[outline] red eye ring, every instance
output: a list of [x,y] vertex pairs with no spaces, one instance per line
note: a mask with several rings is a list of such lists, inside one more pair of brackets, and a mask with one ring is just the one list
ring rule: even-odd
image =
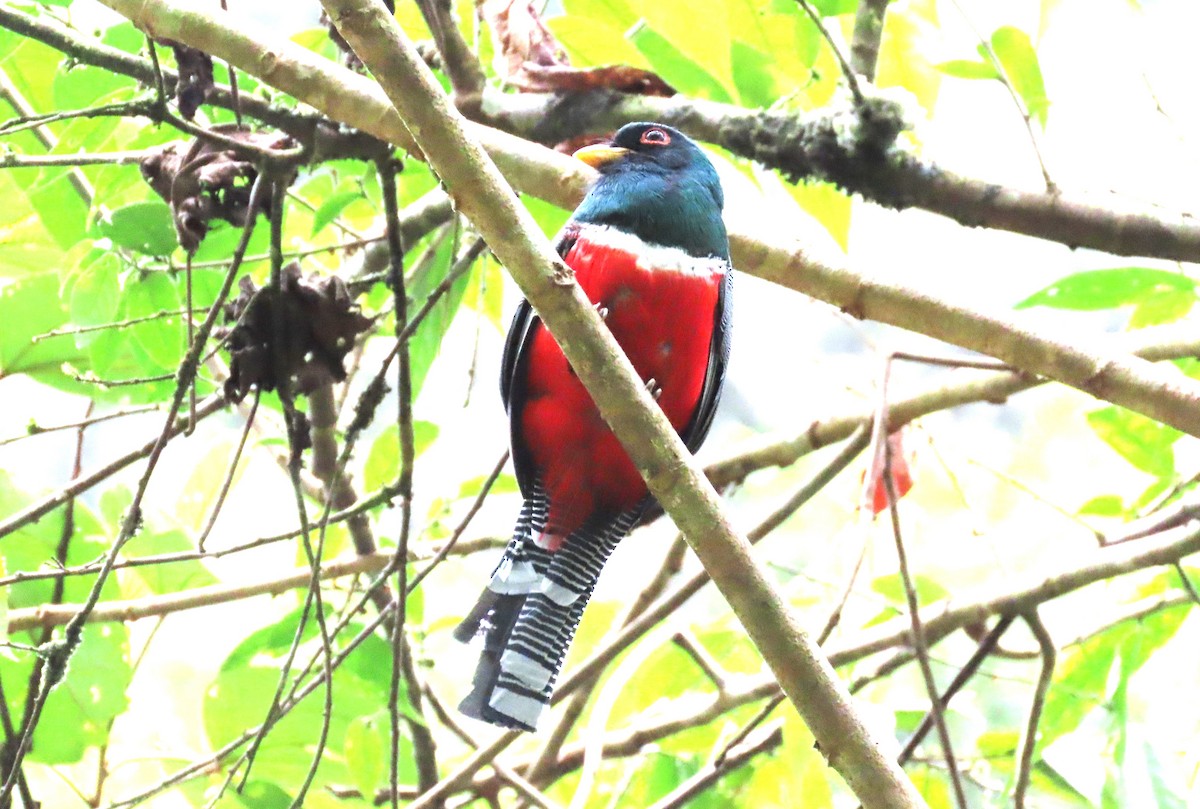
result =
[[655,127],[646,130],[640,137],[640,143],[645,145],[662,146],[668,145],[671,141],[670,135],[665,130]]

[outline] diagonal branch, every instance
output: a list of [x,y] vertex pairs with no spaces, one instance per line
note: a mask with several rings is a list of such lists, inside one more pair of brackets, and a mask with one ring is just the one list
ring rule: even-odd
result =
[[897,765],[886,757],[850,701],[849,694],[750,555],[748,542],[734,531],[722,513],[719,498],[661,412],[574,279],[455,110],[401,29],[379,4],[365,0],[324,0],[323,4],[338,29],[383,85],[407,127],[415,136],[461,212],[469,217],[527,295],[628,452],[654,495],[681,528],[831,761],[867,807],[920,806],[924,803]]
[[[900,153],[892,161],[861,167],[851,176],[814,166],[811,176],[827,178],[870,200],[896,208],[915,207],[941,214],[967,226],[1000,229],[1111,253],[1195,262],[1200,253],[1200,223],[1190,216],[1166,214],[1143,206],[1124,209],[1107,200],[1020,190],[956,174],[928,161]],[[665,98],[604,92],[553,94],[507,94],[485,87],[480,121],[543,143],[555,143],[585,133],[610,130],[631,120],[658,120],[771,167],[797,174],[796,157],[814,158],[800,135],[830,116],[822,111],[804,116],[766,112],[680,96]],[[315,156],[378,156],[378,142],[364,132],[411,149],[413,142],[372,83],[364,79],[347,98],[342,98],[332,74],[351,75],[284,39],[240,30],[249,26],[195,12],[189,19],[205,19],[179,35],[180,40],[225,59],[260,78],[270,72],[269,83],[312,105],[334,119],[269,104],[255,96],[240,97],[246,114],[285,131],[313,149]],[[0,6],[0,26],[50,45],[78,61],[152,83],[151,63],[64,27]],[[515,179],[520,189],[569,208],[577,202],[583,180],[559,184],[558,174],[549,174],[530,186]],[[476,131],[506,173],[521,162],[494,130]],[[170,7],[158,5],[144,27],[179,29]],[[230,88],[217,86],[208,102],[233,109]],[[173,88],[178,75],[164,71],[167,89]],[[335,122],[347,123],[363,132],[340,129]],[[764,144],[770,153],[758,153]]]
[[[735,262],[740,269],[836,305],[856,317],[879,320],[994,356],[1022,370],[1052,378],[1195,435],[1200,435],[1200,382],[1115,352],[1097,351],[1082,342],[1048,336],[1013,319],[956,305],[895,284],[884,283],[849,268],[842,255],[823,255],[789,233],[730,233]],[[105,0],[107,4],[156,36],[179,40],[219,57],[310,104],[334,118],[419,153],[408,129],[374,83],[288,42],[240,23],[238,27],[198,9],[177,7],[166,0]],[[593,173],[573,160],[496,130],[464,123],[457,138],[438,145],[460,157],[465,153],[467,138],[476,139],[496,157],[498,167],[517,180],[520,189],[565,206],[574,206]],[[491,215],[475,199],[460,192],[454,197],[462,210]],[[489,243],[499,254],[516,241],[509,234],[494,233]],[[428,123],[411,124],[429,149]],[[988,186],[987,197],[1002,196],[1002,191]],[[1128,232],[1124,225],[1104,232]]]

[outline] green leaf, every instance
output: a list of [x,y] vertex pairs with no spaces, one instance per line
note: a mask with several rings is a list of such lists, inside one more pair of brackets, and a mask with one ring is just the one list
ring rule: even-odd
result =
[[780,95],[774,70],[774,60],[766,54],[741,41],[733,41],[731,45],[731,55],[733,67],[733,80],[738,92],[741,105],[748,107],[769,107]]
[[44,169],[38,178],[26,191],[29,199],[46,229],[63,249],[68,249],[80,242],[86,236],[88,208],[71,181],[71,173],[61,169]]
[[1080,507],[1077,513],[1082,516],[1092,516],[1115,517],[1122,516],[1125,512],[1124,502],[1120,496],[1111,494],[1096,496],[1089,500]]
[[847,251],[849,244],[849,237],[852,212],[852,201],[850,196],[830,183],[810,181],[798,184],[787,183],[786,187],[790,194],[805,211],[819,221],[842,248]]
[[1153,745],[1143,739],[1141,743],[1141,750],[1144,761],[1146,773],[1149,779],[1153,797],[1151,804],[1159,809],[1186,809],[1188,803],[1181,794],[1184,790],[1171,784]]
[[622,28],[602,20],[590,19],[572,14],[555,17],[547,21],[547,25],[567,51],[573,66],[586,67],[619,64],[646,69],[650,66],[646,58],[625,36]]
[[[80,646],[70,660],[64,679],[51,693],[35,733],[30,758],[41,763],[62,764],[78,762],[86,750],[107,742],[110,723],[127,708],[126,692],[131,678],[128,632],[123,624],[85,625]],[[4,569],[9,573],[43,569],[48,560],[56,559],[65,526],[64,508],[60,508],[8,536],[0,548]],[[64,562],[68,566],[92,562],[107,550],[111,542],[104,526],[80,500],[74,504],[74,529]],[[34,662],[33,654],[21,653],[11,658],[0,656],[0,676],[10,711],[21,711]],[[11,584],[4,593],[10,608],[18,609],[44,605],[55,600],[56,586],[52,580],[36,580]],[[9,475],[0,469],[0,513],[11,514],[27,505],[31,499],[19,490]],[[82,603],[94,585],[94,576],[72,576],[64,580],[58,600],[64,603]],[[41,643],[41,629],[13,632],[14,639],[23,643]],[[101,600],[110,600],[121,595],[115,581],[109,579],[101,593]]]
[[378,712],[372,715],[357,717],[350,722],[347,728],[343,748],[347,768],[355,785],[364,796],[373,796],[376,790],[383,782],[385,766],[385,743],[382,732],[387,723],[386,712]]
[[1106,702],[1113,664],[1118,660],[1132,674],[1173,637],[1188,614],[1186,609],[1166,610],[1144,617],[1137,622],[1122,623],[1074,647],[1061,656],[1044,708],[1037,749],[1044,749],[1060,737],[1075,730],[1086,715]]
[[1019,733],[1014,730],[990,730],[980,734],[976,741],[976,747],[980,755],[984,757],[1010,757],[1017,748],[1019,740]]
[[[247,809],[289,809],[293,802],[293,797],[277,784],[272,782],[260,780],[251,780],[236,794]],[[204,805],[204,800],[199,800],[192,805]],[[230,796],[232,791],[226,791],[226,797]]]
[[856,10],[859,0],[811,0],[811,3],[821,17],[835,16],[852,13]]
[[1049,105],[1037,54],[1027,34],[1019,29],[1009,26],[1005,26],[996,30],[991,37],[991,48],[1015,92],[1021,97],[1027,112],[1045,128]]
[[[141,322],[124,329],[155,363],[157,369],[146,369],[154,374],[161,369],[174,369],[181,360],[186,347],[186,320],[178,314],[169,314]],[[156,272],[128,278],[125,285],[124,302],[124,316],[129,319],[154,316],[160,313],[175,313],[183,308],[180,286],[183,282],[172,279],[165,273]],[[204,312],[200,312],[197,318],[202,320]]]
[[1180,431],[1137,413],[1115,406],[1111,406],[1089,413],[1087,419],[1094,432],[1133,466],[1159,478],[1167,478],[1175,474],[1175,461],[1173,445],[1182,435]]
[[674,43],[650,27],[642,26],[629,36],[637,48],[647,59],[656,73],[682,94],[730,104],[733,100],[729,89],[702,66],[708,62],[696,62],[683,53]]
[[99,233],[112,241],[115,246],[154,256],[166,256],[173,252],[177,245],[177,239],[170,207],[161,201],[146,201],[123,206],[114,210],[96,224]]
[[[948,591],[935,580],[919,573],[914,578],[913,582],[918,598],[919,603],[923,605],[943,599],[949,595]],[[897,603],[906,603],[906,598],[903,582],[898,573],[874,579],[871,586],[874,591]]]
[[11,375],[23,373],[46,382],[65,384],[70,381],[61,370],[63,363],[86,368],[86,355],[70,336],[51,338],[34,343],[31,339],[35,336],[67,325],[68,317],[59,295],[60,277],[56,271],[14,279],[0,287],[0,321],[5,324],[0,330],[0,379]]
[[[0,643],[7,643],[9,639],[8,626],[8,586],[0,587]],[[6,575],[4,559],[0,556],[0,576]]]
[[876,84],[880,87],[900,86],[911,92],[923,109],[932,116],[943,76],[928,60],[924,54],[931,52],[931,44],[944,37],[938,23],[936,0],[910,0],[910,2],[891,4],[886,15],[879,56]]
[[[72,321],[79,326],[94,326],[110,323],[116,319],[120,304],[120,261],[114,254],[93,250],[80,271],[72,276],[65,291],[69,299],[69,305]],[[95,331],[75,335],[74,340],[81,347],[89,346],[101,336],[101,332]]]
[[[669,32],[671,44],[685,57],[697,65],[703,65],[728,90],[733,84],[729,27],[729,10],[724,0],[656,0],[643,5],[642,12],[648,27],[660,33]],[[702,24],[679,25],[681,20],[702,21]]]
[[[510,494],[519,492],[519,488],[515,477],[511,474],[503,473],[497,477],[488,494]],[[482,489],[483,484],[487,478],[485,474],[462,482],[458,495],[459,499],[476,497]]]
[[296,32],[290,36],[290,40],[304,48],[328,59],[334,60],[338,58],[336,53],[337,47],[330,38],[329,30],[324,27],[313,27]]
[[1015,308],[1020,309],[1038,306],[1087,311],[1110,309],[1140,302],[1167,292],[1181,292],[1195,293],[1196,282],[1188,276],[1177,272],[1139,267],[1126,267],[1084,271],[1066,276],[1018,303]]
[[641,15],[633,6],[632,0],[563,0],[563,6],[568,16],[603,21],[622,29],[627,29],[635,23]]
[[[203,709],[204,728],[211,745],[220,746],[262,720],[278,683],[280,663],[292,645],[301,609],[296,609],[274,624],[250,633],[226,658],[205,694]],[[375,716],[387,704],[392,661],[389,643],[378,635],[368,635],[334,672],[334,709],[330,723],[330,749],[318,767],[317,784],[354,781],[344,751],[337,746],[345,741],[351,725],[361,717]],[[311,762],[313,746],[322,725],[322,689],[318,688],[272,728],[261,748],[254,769],[256,777],[286,785],[300,783]],[[319,649],[316,621],[309,619],[303,632],[301,660]],[[401,748],[401,774],[415,782],[415,766],[411,752]],[[403,689],[397,706],[403,716],[420,721]],[[354,621],[346,628],[346,637],[353,637],[364,628]]]
[[1082,809],[1093,809],[1094,803],[1081,793],[1061,774],[1043,759],[1039,759],[1033,764],[1031,782],[1038,791],[1062,800],[1066,806]]
[[667,795],[699,769],[699,762],[686,760],[678,756],[659,751],[647,751],[633,775],[612,798],[614,806],[648,807]]
[[[137,88],[137,81],[131,77],[103,68],[77,64],[56,73],[53,86],[55,108],[62,110],[87,108],[112,101],[114,94],[124,90],[131,90]],[[90,119],[94,122],[99,119]]]
[[[395,480],[399,473],[399,459],[398,428],[391,424],[373,443],[364,466],[363,481],[368,491],[372,491]],[[437,438],[440,428],[432,422],[417,420],[413,422],[414,448],[414,458],[419,457]]]
[[310,237],[315,236],[322,230],[340,216],[343,211],[352,203],[363,198],[362,192],[356,189],[338,191],[326,198],[313,214],[313,223]]
[[960,60],[951,60],[934,65],[935,69],[944,74],[952,77],[966,79],[998,79],[999,75],[991,63],[984,61]]
[[129,707],[126,692],[132,678],[132,670],[129,660],[128,630],[122,624],[104,624],[84,627],[83,640],[70,659],[66,678],[50,695],[36,730],[30,758],[47,764],[63,764],[78,762],[88,748],[100,746],[108,742],[110,723]]
[[477,263],[471,274],[472,278],[466,290],[462,305],[481,314],[499,331],[504,331],[503,312],[504,272],[502,266],[489,255],[484,255]]
[[1128,325],[1129,329],[1134,329],[1174,322],[1189,314],[1197,302],[1197,296],[1194,289],[1165,289],[1152,292],[1136,303]]
[[[186,589],[214,584],[218,581],[199,559],[160,564],[146,565],[132,568],[132,572],[155,594],[176,593]],[[128,542],[123,551],[126,558],[135,559],[139,557],[181,552],[194,551],[195,546],[185,533],[177,529],[158,531],[143,529]]]
[[[418,396],[428,372],[441,349],[442,341],[458,312],[468,287],[471,283],[473,273],[465,271],[435,303],[409,340],[410,357],[413,397]],[[450,265],[451,239],[443,239],[438,248],[435,260],[426,263],[415,271],[407,286],[407,291],[411,299],[422,305],[444,278]]]

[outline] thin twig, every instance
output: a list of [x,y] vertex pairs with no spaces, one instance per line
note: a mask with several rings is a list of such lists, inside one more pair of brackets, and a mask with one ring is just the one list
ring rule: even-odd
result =
[[650,809],[681,809],[689,804],[691,800],[707,790],[721,778],[731,772],[745,765],[755,757],[779,746],[783,740],[782,723],[777,723],[756,741],[741,748],[736,752],[702,769],[670,793],[651,805]]
[[509,459],[509,451],[506,450],[483,483],[480,490],[466,513],[444,544],[424,568],[417,572],[408,583],[407,591],[410,595],[424,578],[430,574],[456,547],[461,536],[482,507],[492,487],[502,472]]
[[[405,631],[407,619],[408,577],[407,555],[411,526],[415,445],[412,408],[412,380],[408,336],[408,302],[404,274],[405,247],[402,238],[396,181],[397,164],[389,160],[377,163],[384,205],[386,225],[385,233],[390,254],[389,285],[393,295],[397,357],[397,415],[399,470],[397,484],[401,513],[401,524],[394,559],[396,618],[391,628],[392,666],[388,705],[391,736],[389,784],[393,809],[398,809],[399,757],[401,746],[401,680],[403,676],[406,699],[414,712],[420,717],[422,696]],[[403,717],[413,744],[418,773],[418,787],[423,791],[433,787],[438,780],[435,741],[426,724],[412,717],[406,712]]]
[[1200,593],[1184,568],[1182,562],[1176,561],[1173,565],[1180,579],[1181,585],[1193,602],[1200,606]]
[[861,106],[865,100],[858,83],[855,71],[842,53],[840,48],[823,23],[819,14],[807,0],[796,0],[809,17],[831,49],[841,68],[844,77],[856,103]]
[[[937,700],[944,711],[952,699],[972,677],[982,663],[995,649],[1001,637],[1014,621],[1014,615],[1010,613],[1002,616],[996,624],[983,638],[965,664],[958,670],[943,694]],[[902,764],[907,762],[933,725],[933,715],[931,710],[923,718],[905,744],[898,756],[898,761]]]
[[[206,311],[207,307],[205,309],[197,310],[182,309],[169,311],[161,310],[151,314],[110,322],[84,326],[75,326],[56,329],[35,335],[30,339],[33,344],[50,338],[83,334],[105,330],[118,330],[142,323],[169,317],[186,316],[197,311]],[[222,261],[219,266],[225,266],[227,262]]]
[[691,657],[696,664],[716,687],[719,693],[728,690],[728,675],[697,638],[689,631],[677,631],[672,638],[673,642]]
[[1002,63],[996,54],[990,42],[976,27],[971,17],[957,0],[952,0],[953,4],[978,41],[980,50],[991,65],[1001,83],[1005,87],[1025,126],[1033,152],[1039,165],[1048,194],[1056,194],[1058,190],[1048,171],[1039,143],[1039,138],[1033,126],[1032,115],[1020,95],[1013,86]]
[[[560,809],[559,805],[510,768],[498,761],[492,761],[492,767],[497,775],[520,793],[524,799],[541,809]],[[479,749],[479,743],[454,717],[441,702],[432,689],[426,688],[424,692],[440,722],[473,749]]]
[[[239,130],[243,128],[243,124],[241,106],[241,101],[238,86],[236,71],[232,63],[227,61],[226,66],[231,95],[232,105],[232,109],[234,113],[236,126]],[[228,11],[227,0],[220,0],[222,11]]]
[[[4,71],[0,71],[0,98],[8,102],[18,114],[28,117],[35,115],[35,110]],[[69,182],[87,207],[91,207],[94,201],[94,190],[88,180],[78,168],[72,168],[68,173]],[[34,135],[48,151],[53,151],[58,144],[58,139],[43,122],[33,127]]]
[[1056,661],[1056,648],[1053,640],[1035,608],[1021,616],[1036,638],[1042,657],[1042,664],[1034,694],[1031,702],[1028,720],[1020,741],[1013,799],[1014,809],[1024,809],[1026,794],[1029,785],[1037,741],[1038,728],[1047,695],[1053,679]]
[[92,417],[75,422],[45,427],[31,421],[25,433],[0,440],[0,446],[2,446],[48,433],[63,430],[73,429],[127,416],[149,413],[160,409],[159,405],[153,404],[119,410],[99,416]]
[[[884,454],[883,475],[896,550],[910,618],[912,642],[931,704],[930,710],[940,739],[942,750],[959,809],[967,809],[966,797],[954,755],[950,737],[929,659],[928,644],[919,613],[919,603],[910,571],[899,520],[898,497],[892,475],[891,442],[883,441]],[[886,396],[886,390],[881,388],[881,399]]]
[[239,441],[228,466],[228,469],[201,533],[196,542],[197,551],[200,555],[205,553],[205,543],[217,520],[234,478],[250,431],[257,413],[261,397],[261,390],[256,388],[250,411],[245,420],[245,425],[241,433]]
[[146,153],[145,151],[95,152],[68,154],[27,155],[9,151],[0,153],[0,168],[24,168],[71,167],[102,165],[129,165],[139,163]]
[[[256,214],[262,203],[266,185],[261,172],[252,189],[248,209],[248,220],[215,303],[198,332],[198,338],[180,364],[177,383],[164,425],[147,458],[147,463],[116,537],[85,601],[66,625],[63,638],[49,651],[53,659],[47,662],[47,675],[41,684],[33,712],[27,725],[13,761],[13,773],[17,770],[32,738],[32,733],[51,690],[65,674],[68,662],[81,641],[83,627],[99,600],[102,589],[121,550],[141,524],[141,503],[162,451],[175,432],[177,416],[187,389],[198,368],[200,349],[215,324],[218,309],[230,291],[253,230]],[[10,798],[14,781],[11,773],[0,795],[0,805]]]

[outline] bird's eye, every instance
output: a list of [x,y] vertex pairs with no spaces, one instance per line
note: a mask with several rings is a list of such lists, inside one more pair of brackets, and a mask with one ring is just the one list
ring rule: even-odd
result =
[[670,136],[663,129],[657,128],[649,128],[641,136],[640,143],[648,145],[665,146],[671,142]]

